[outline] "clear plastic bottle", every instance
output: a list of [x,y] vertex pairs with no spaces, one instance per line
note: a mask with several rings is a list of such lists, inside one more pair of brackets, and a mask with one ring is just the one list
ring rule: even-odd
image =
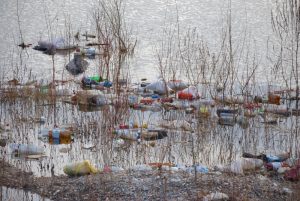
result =
[[40,147],[33,145],[27,144],[29,145],[25,144],[17,144],[13,143],[15,144],[10,144],[10,148],[11,148],[13,153],[21,154],[32,155],[42,154],[44,153],[44,149],[41,147]]

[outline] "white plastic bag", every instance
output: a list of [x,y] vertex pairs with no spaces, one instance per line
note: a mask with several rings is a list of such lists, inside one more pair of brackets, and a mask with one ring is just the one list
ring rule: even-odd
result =
[[188,87],[188,84],[186,82],[179,80],[170,80],[167,84],[169,88],[175,91],[179,91],[184,89]]
[[168,85],[167,87],[166,84],[163,80],[164,79],[159,79],[159,80],[150,84],[145,87],[145,89],[151,90],[156,92],[160,94],[166,94],[168,89]]

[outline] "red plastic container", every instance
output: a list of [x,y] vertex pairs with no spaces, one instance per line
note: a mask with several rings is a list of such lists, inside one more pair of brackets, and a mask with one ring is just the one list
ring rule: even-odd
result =
[[129,125],[121,124],[119,126],[120,129],[129,129]]
[[170,98],[161,98],[160,101],[162,103],[172,103],[173,102],[173,98],[169,97]]
[[178,92],[178,99],[185,100],[193,100],[194,98],[192,94],[183,92]]
[[140,103],[147,105],[151,105],[154,101],[153,99],[149,98],[144,98],[146,99],[142,99],[141,98]]

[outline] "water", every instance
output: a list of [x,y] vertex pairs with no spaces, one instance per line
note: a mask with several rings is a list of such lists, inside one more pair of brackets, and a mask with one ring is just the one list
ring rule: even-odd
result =
[[[72,1],[59,1],[55,0],[51,1],[10,1],[4,0],[0,7],[0,26],[6,28],[2,30],[0,39],[0,56],[2,64],[2,73],[5,73],[5,80],[14,77],[22,78],[22,72],[8,70],[21,65],[27,69],[27,73],[32,70],[31,76],[39,78],[50,78],[52,75],[52,62],[50,57],[30,48],[22,52],[16,45],[21,42],[20,31],[25,42],[35,45],[41,39],[47,40],[57,37],[66,35],[66,29],[70,27],[72,37],[78,30],[83,34],[86,30],[90,33],[95,33],[93,18],[93,14],[96,2],[92,0],[83,2],[78,0]],[[131,74],[132,78],[136,80],[145,77],[151,80],[155,79],[159,74],[158,67],[158,61],[156,52],[160,45],[160,42],[163,38],[163,29],[175,24],[177,20],[177,14],[180,27],[180,32],[184,33],[187,29],[196,27],[201,37],[208,45],[213,52],[218,50],[227,21],[226,17],[228,5],[227,1],[211,0],[199,1],[191,0],[183,2],[172,0],[166,2],[162,1],[137,1],[127,0],[125,7],[125,17],[128,29],[131,30],[132,36],[138,40],[134,58],[130,62]],[[272,6],[271,2],[267,0],[262,1],[254,0],[234,0],[231,5],[232,9],[232,27],[234,46],[238,47],[246,37],[249,44],[248,48],[252,51],[256,50],[261,67],[258,71],[262,70],[264,66],[268,64],[266,57],[267,40],[272,37],[272,33],[270,19],[270,10]],[[61,77],[65,65],[66,65],[70,57],[56,56],[55,61],[57,72],[57,77]],[[90,67],[88,73],[94,73],[97,65],[96,61],[90,60]],[[18,61],[20,53],[23,55],[23,59],[22,64]],[[69,73],[64,73],[65,78],[69,76]],[[42,68],[43,74],[40,73]]]
[[28,191],[11,188],[6,188],[8,187],[1,186],[1,193],[0,195],[1,201],[12,201],[10,200],[19,201],[50,201],[50,199],[44,198],[34,193],[32,193]]
[[[17,167],[26,171],[32,171],[35,176],[44,176],[63,175],[63,167],[67,164],[76,161],[89,160],[98,167],[102,167],[106,165],[118,166],[127,169],[137,164],[141,164],[162,161],[172,162],[175,164],[180,164],[193,165],[193,155],[195,158],[195,163],[200,163],[206,165],[212,169],[214,165],[227,163],[241,156],[243,152],[249,152],[258,154],[264,152],[279,153],[283,151],[291,151],[294,157],[297,153],[299,138],[297,135],[291,134],[291,119],[281,118],[278,125],[267,125],[260,123],[260,118],[256,117],[248,120],[250,124],[248,128],[242,129],[237,123],[233,126],[222,126],[217,124],[217,119],[213,120],[198,119],[181,111],[167,112],[146,112],[130,110],[126,112],[116,112],[115,107],[105,107],[98,111],[92,112],[83,112],[78,110],[76,106],[60,103],[56,104],[56,117],[53,112],[53,106],[42,106],[42,102],[23,101],[10,104],[2,103],[1,108],[3,120],[10,123],[11,131],[5,132],[0,135],[8,137],[8,143],[33,144],[37,146],[45,148],[45,157],[38,160],[19,157],[12,155],[9,146],[1,148],[1,158]],[[155,145],[151,147],[151,142],[144,141],[140,144],[133,142],[127,142],[123,145],[118,144],[109,130],[106,126],[111,125],[113,120],[117,115],[119,123],[128,123],[129,118],[138,122],[139,125],[147,123],[149,127],[158,128],[163,119],[179,119],[179,123],[185,120],[194,122],[192,126],[195,133],[179,131],[182,129],[168,129],[168,137],[155,141]],[[41,141],[38,137],[38,133],[44,128],[53,128],[54,122],[58,125],[68,124],[73,123],[77,124],[78,131],[74,136],[74,141],[70,144],[62,144],[56,145]],[[45,124],[34,123],[27,119],[38,115],[44,116],[47,119]],[[4,112],[11,107],[16,108],[15,112],[9,113]],[[93,150],[84,148],[94,146]]]

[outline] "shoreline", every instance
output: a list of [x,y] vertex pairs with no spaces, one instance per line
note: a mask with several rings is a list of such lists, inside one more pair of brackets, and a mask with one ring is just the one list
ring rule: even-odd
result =
[[102,173],[77,177],[60,176],[36,178],[32,174],[21,171],[5,162],[0,161],[0,181],[1,185],[6,187],[20,189],[34,193],[54,201],[55,200],[202,200],[207,195],[211,193],[218,192],[224,193],[229,196],[229,200],[262,200],[266,201],[277,200],[298,200],[300,193],[296,191],[300,188],[300,183],[285,181],[275,175],[263,175],[259,172],[248,172],[244,175],[237,175],[226,173],[212,172],[205,174],[198,173],[195,178],[195,174],[157,170],[115,173]]

